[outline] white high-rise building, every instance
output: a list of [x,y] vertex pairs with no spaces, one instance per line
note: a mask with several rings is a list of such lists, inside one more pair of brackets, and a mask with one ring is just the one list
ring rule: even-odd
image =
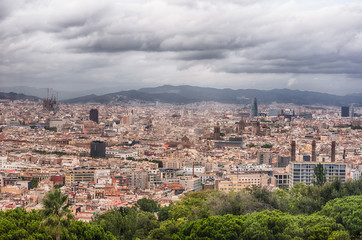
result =
[[[295,184],[300,183],[304,183],[307,185],[311,185],[313,181],[314,167],[320,163],[316,162],[292,162],[289,164],[290,184],[290,188]],[[338,178],[344,183],[346,179],[346,163],[325,163],[321,162],[321,163],[326,171],[326,178],[327,182],[331,182]]]

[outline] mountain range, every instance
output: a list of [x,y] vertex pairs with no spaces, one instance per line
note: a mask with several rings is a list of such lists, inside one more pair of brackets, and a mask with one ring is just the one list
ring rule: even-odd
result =
[[[92,94],[61,101],[65,103],[95,103],[106,104],[118,102],[128,102],[132,101],[147,102],[160,102],[174,104],[186,104],[207,101],[211,101],[232,104],[249,104],[252,98],[256,97],[259,103],[263,104],[274,103],[290,103],[298,105],[332,105],[336,106],[349,105],[353,103],[357,106],[362,106],[362,93],[341,96],[318,92],[283,89],[264,90],[248,89],[240,89],[236,90],[230,89],[220,89],[204,87],[200,87],[185,85],[178,86],[164,85],[164,86],[149,88],[142,88],[138,90],[130,90],[98,95]],[[17,94],[13,93],[0,93],[0,98],[15,99],[27,99],[37,101],[41,98],[21,94]]]
[[16,93],[12,92],[7,93],[3,92],[0,92],[0,99],[18,100],[24,100],[35,101],[39,101],[42,99],[40,98],[35,96],[31,96],[23,94]]
[[[49,95],[52,96],[50,95],[58,96],[59,100],[64,100],[74,98],[81,96],[84,96],[90,94],[96,94],[101,95],[116,91],[121,89],[115,88],[107,87],[103,87],[101,88],[86,90],[72,90],[74,91],[68,90],[69,91],[60,90],[49,88]],[[47,93],[47,88],[40,88],[24,86],[4,87],[0,87],[0,92],[8,93],[12,92],[26,95],[31,96],[35,96],[41,98],[42,98],[46,97]]]
[[179,86],[164,85],[159,87],[149,88],[143,88],[136,90],[123,91],[101,95],[91,95],[65,100],[66,103],[87,103],[92,102],[105,104],[113,102],[127,102],[131,101],[154,102],[158,101],[161,102],[175,104],[186,104],[205,101],[212,101],[231,104],[246,104],[250,103],[252,98],[256,97],[259,103],[265,104],[274,102],[281,103],[292,103],[298,105],[334,105],[336,106],[349,105],[355,102],[356,106],[362,105],[362,94],[353,94],[342,96],[316,92],[285,89],[262,90],[250,89],[240,89],[236,90],[230,89],[220,89],[204,87],[198,87],[185,85]]

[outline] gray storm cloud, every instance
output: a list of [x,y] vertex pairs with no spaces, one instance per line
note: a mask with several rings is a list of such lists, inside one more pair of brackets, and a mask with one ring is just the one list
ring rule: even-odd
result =
[[342,94],[362,91],[361,77],[362,73],[362,4],[354,1],[333,2],[317,1],[246,1],[187,0],[113,1],[109,0],[67,1],[44,0],[22,1],[2,0],[0,4],[0,45],[1,49],[0,78],[2,85],[50,86],[65,89],[93,88],[103,84],[125,88],[133,88],[166,84],[186,84],[216,87],[247,88],[258,88],[263,89],[288,87]]

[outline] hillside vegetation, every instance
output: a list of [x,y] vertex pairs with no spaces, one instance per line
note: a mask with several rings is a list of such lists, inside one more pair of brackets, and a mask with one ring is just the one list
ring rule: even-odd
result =
[[[224,193],[219,191],[203,191],[187,194],[183,199],[168,206],[161,207],[154,201],[150,199],[140,199],[133,208],[114,209],[103,214],[97,215],[91,223],[85,223],[68,218],[64,218],[58,224],[62,226],[61,239],[184,239],[293,239],[343,239],[362,239],[362,180],[343,183],[338,181],[320,186],[306,186],[302,184],[295,185],[290,191],[280,190],[272,192],[259,187],[255,187],[239,192]],[[44,212],[38,211],[25,212],[24,208],[0,212],[0,239],[56,239],[51,230],[51,225],[44,224]]]

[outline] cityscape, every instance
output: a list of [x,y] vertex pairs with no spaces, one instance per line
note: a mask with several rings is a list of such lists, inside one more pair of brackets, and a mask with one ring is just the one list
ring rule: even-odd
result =
[[254,186],[258,186],[273,191],[280,189],[291,190],[295,184],[303,183],[308,186],[313,184],[313,168],[320,163],[326,170],[326,181],[331,182],[338,179],[342,182],[359,180],[362,172],[361,157],[362,136],[361,125],[362,108],[352,106],[299,106],[291,104],[260,104],[256,98],[252,99],[249,105],[236,105],[213,102],[203,102],[185,105],[174,105],[157,102],[153,103],[134,102],[108,105],[92,104],[67,104],[50,101],[48,96],[42,103],[25,100],[1,100],[1,197],[0,204],[1,210],[24,208],[28,211],[42,208],[42,200],[48,191],[59,189],[68,196],[76,220],[91,222],[95,214],[102,214],[114,208],[131,207],[142,198],[152,199],[163,207],[180,200],[187,193],[209,190],[218,190],[226,193],[241,191]]
[[140,1],[57,1],[4,1],[0,5],[0,45],[2,49],[0,64],[0,239],[105,239],[109,240],[192,239],[311,239],[342,240],[362,238],[362,126],[361,42],[362,4],[357,1],[239,1],[183,0],[171,2],[162,0]]

